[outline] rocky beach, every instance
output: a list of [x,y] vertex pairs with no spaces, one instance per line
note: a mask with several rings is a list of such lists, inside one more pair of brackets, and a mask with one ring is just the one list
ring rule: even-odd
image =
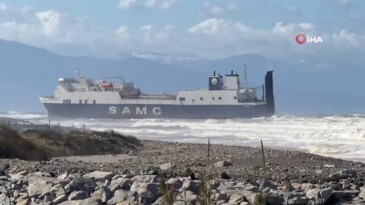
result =
[[[13,204],[25,205],[32,204],[61,204],[65,205],[98,204],[117,204],[121,205],[136,204],[173,204],[177,205],[194,204],[225,204],[229,205],[258,204],[365,204],[365,164],[358,162],[348,161],[315,155],[296,151],[276,150],[264,147],[263,154],[260,148],[211,144],[195,144],[129,139],[125,141],[124,137],[104,134],[103,149],[99,149],[96,155],[86,156],[87,152],[80,156],[59,156],[44,160],[25,160],[13,158],[0,158],[0,204],[4,205]],[[32,138],[24,134],[24,127],[17,130],[20,137],[27,139],[34,139],[34,129]],[[83,135],[98,139],[99,133],[84,131]],[[113,144],[118,144],[119,149],[113,148]],[[113,152],[105,152],[110,148]]]

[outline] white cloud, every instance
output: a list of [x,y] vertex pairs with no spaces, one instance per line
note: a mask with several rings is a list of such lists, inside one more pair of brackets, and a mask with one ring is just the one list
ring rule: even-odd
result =
[[7,11],[8,10],[8,6],[6,4],[2,3],[0,3],[0,12],[3,11]]
[[128,9],[132,7],[137,4],[137,0],[120,0],[118,7],[121,9]]
[[158,9],[167,10],[171,8],[178,0],[120,0],[118,7],[120,9],[129,9],[135,7],[143,7],[151,9]]
[[[81,56],[85,53],[96,56],[103,57],[115,56],[124,51],[145,50],[161,53],[179,53],[208,58],[221,58],[244,53],[253,53],[280,58],[295,55],[325,53],[329,55],[334,52],[339,52],[356,49],[365,53],[365,48],[361,47],[365,42],[365,35],[345,28],[332,33],[322,33],[316,25],[307,22],[297,23],[288,23],[278,22],[267,28],[259,28],[247,25],[243,22],[228,20],[222,17],[216,18],[208,18],[187,28],[170,25],[161,27],[150,24],[141,26],[135,29],[122,25],[113,29],[100,28],[89,24],[87,18],[82,19],[73,17],[66,13],[61,13],[55,10],[22,12],[18,9],[19,20],[0,22],[0,39],[12,40],[50,49],[54,51],[65,51],[61,48],[78,48],[73,52]],[[299,33],[311,34],[322,37],[325,43],[318,45],[310,45],[298,46],[295,41],[295,36]],[[155,8],[162,9],[161,4],[156,1]],[[227,9],[224,5],[220,8]]]
[[44,35],[49,36],[51,37],[56,35],[57,34],[60,23],[61,14],[55,11],[51,10],[47,11],[45,11],[36,13],[36,15],[42,26]]
[[274,26],[273,31],[274,33],[283,34],[293,34],[294,32],[298,32],[309,31],[314,30],[314,25],[310,23],[302,23],[296,24],[292,23],[288,24],[284,24],[283,22],[279,22]]

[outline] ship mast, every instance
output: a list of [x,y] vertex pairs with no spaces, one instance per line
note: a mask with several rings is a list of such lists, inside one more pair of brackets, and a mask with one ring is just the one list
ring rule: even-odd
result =
[[244,77],[245,85],[245,89],[248,89],[248,82],[247,77],[248,79],[247,70],[246,64],[244,64]]

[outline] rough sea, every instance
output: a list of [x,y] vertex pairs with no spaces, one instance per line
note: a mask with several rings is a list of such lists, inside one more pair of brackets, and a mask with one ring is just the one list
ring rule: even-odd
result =
[[[329,116],[315,115],[305,116],[283,115],[276,115],[268,118],[240,119],[216,120],[215,119],[199,120],[154,119],[104,120],[96,119],[56,120],[51,120],[51,124],[71,127],[84,128],[99,131],[113,130],[120,133],[134,136],[141,139],[161,140],[178,142],[199,143],[207,143],[208,139],[215,144],[259,146],[261,138],[266,146],[277,149],[286,149],[303,151],[320,155],[365,162],[365,115],[338,115]],[[14,112],[0,113],[0,117],[8,117],[28,120],[34,123],[49,123],[48,119],[45,115]]]

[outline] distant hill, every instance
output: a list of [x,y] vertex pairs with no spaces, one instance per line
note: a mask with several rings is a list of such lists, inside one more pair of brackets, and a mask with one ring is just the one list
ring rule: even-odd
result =
[[0,40],[0,60],[1,64],[0,87],[0,111],[40,111],[44,110],[38,99],[39,96],[52,95],[59,77],[69,77],[75,75],[74,71],[80,69],[81,74],[91,78],[119,76],[123,75],[128,80],[132,81],[144,91],[153,93],[174,92],[185,89],[207,88],[207,77],[215,70],[223,75],[235,69],[238,73],[243,74],[243,65],[247,64],[248,70],[249,86],[257,86],[263,83],[264,75],[267,70],[274,70],[274,79],[275,95],[278,113],[308,113],[312,114],[337,113],[365,113],[365,94],[362,90],[365,86],[365,68],[351,65],[310,60],[301,62],[273,60],[259,55],[251,54],[240,55],[214,61],[196,58],[192,60],[185,60],[188,58],[165,55],[175,60],[167,61],[163,59],[164,55],[159,54],[158,58],[147,59],[148,54],[144,53],[142,57],[136,55],[118,60],[108,59],[100,59],[89,57],[71,57],[58,55],[47,50],[15,42]]

